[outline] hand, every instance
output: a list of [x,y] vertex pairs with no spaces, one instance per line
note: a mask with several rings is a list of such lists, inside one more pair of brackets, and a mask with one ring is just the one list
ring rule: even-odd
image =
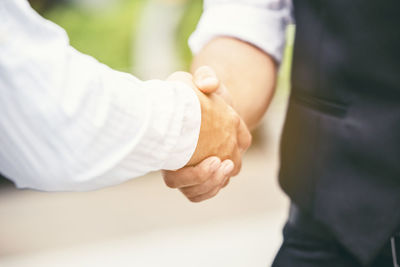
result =
[[225,84],[221,83],[213,69],[207,66],[203,66],[198,68],[193,76],[193,81],[199,90],[206,94],[210,94],[214,93],[218,95],[229,105],[236,110],[234,101],[231,95],[225,85]]
[[244,122],[239,116],[219,95],[215,94],[206,95],[199,90],[197,88],[193,82],[193,78],[191,74],[183,72],[176,72],[167,79],[170,81],[178,81],[183,82],[190,86],[196,93],[199,99],[201,107],[201,125],[200,132],[196,149],[188,163],[188,166],[192,166],[198,163],[204,159],[211,156],[218,156],[221,160],[230,159],[234,162],[236,172],[240,171],[241,161],[241,153],[248,148],[251,142],[251,136]]
[[223,162],[217,157],[210,157],[195,166],[185,167],[177,171],[162,171],[165,183],[170,187],[179,189],[191,202],[199,202],[213,197],[224,187],[228,184],[230,176],[234,168],[234,163],[230,160],[226,160]]
[[[237,174],[240,170],[241,162],[235,168],[234,163],[230,160],[226,160],[221,163],[220,159],[216,157],[210,157],[193,167],[186,167],[176,171],[163,171],[162,173],[165,181],[168,186],[174,188],[178,188],[191,202],[199,202],[213,197],[224,187],[229,183],[230,177]],[[220,83],[216,75],[210,67],[201,67],[196,72],[194,76],[194,81],[199,89],[203,92],[208,94],[215,93],[222,97],[228,104],[233,105],[233,102],[231,97],[225,86]],[[247,138],[247,145],[241,149],[241,155],[247,149],[251,142],[251,135],[249,134],[244,138]]]
[[235,104],[233,99],[231,95],[224,84],[221,83],[213,69],[207,66],[203,66],[198,68],[195,73],[193,77],[193,81],[199,90],[206,94],[214,93],[218,95],[223,98],[226,103],[235,109]]

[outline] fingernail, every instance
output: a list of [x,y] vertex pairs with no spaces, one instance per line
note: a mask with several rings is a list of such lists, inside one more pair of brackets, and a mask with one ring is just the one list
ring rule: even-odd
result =
[[223,171],[223,173],[225,176],[230,174],[233,170],[234,169],[234,165],[232,161],[226,161],[228,162],[224,162]]
[[200,87],[216,86],[218,84],[218,80],[214,77],[208,77],[206,78],[205,78],[199,81],[198,83]]
[[214,158],[211,162],[209,166],[209,170],[210,172],[214,172],[219,168],[220,164],[220,160],[218,158]]

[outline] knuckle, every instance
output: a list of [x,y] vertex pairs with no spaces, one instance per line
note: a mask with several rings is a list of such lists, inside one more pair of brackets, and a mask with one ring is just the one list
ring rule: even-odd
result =
[[215,197],[219,192],[219,187],[218,189],[211,193],[208,197],[209,198]]
[[249,146],[252,144],[253,138],[252,134],[250,132],[248,135],[248,142]]
[[188,197],[189,201],[193,203],[198,203],[202,201],[203,201],[203,199],[196,196],[197,197]]
[[242,161],[241,157],[236,154],[233,160],[232,158],[233,163],[234,161],[234,168],[232,172],[231,173],[232,176],[236,176],[240,171],[242,166]]
[[167,179],[168,175],[169,175],[169,171],[163,170],[162,169],[161,174],[163,178],[163,179]]
[[235,113],[233,113],[233,117],[232,120],[233,124],[236,128],[240,128],[239,127],[241,123],[241,120],[239,116]]
[[229,148],[228,152],[231,153],[234,151],[237,146],[237,139],[236,137],[231,135],[228,139],[228,150]]
[[176,184],[173,178],[172,180],[171,177],[167,176],[169,177],[164,177],[164,181],[167,186],[167,187],[172,188],[176,188]]
[[239,174],[241,170],[242,166],[241,162],[240,162],[236,165],[234,166],[236,166],[232,174],[232,176],[235,176]]
[[230,158],[234,158],[235,157],[235,153],[237,153],[237,151],[239,148],[237,143],[235,143],[237,142],[233,143],[229,152],[230,152]]
[[202,175],[198,177],[198,182],[201,184],[205,183],[209,178],[207,175]]
[[242,160],[240,156],[239,156],[236,161],[235,165],[237,169],[240,169],[242,165]]
[[192,201],[193,198],[195,198],[195,196],[191,194],[183,193],[186,198],[191,201]]
[[250,134],[248,134],[244,142],[245,149],[249,148],[251,146],[252,142],[252,135]]
[[200,178],[201,177],[207,176],[207,175],[209,171],[208,165],[202,164],[204,165],[200,165],[197,169],[195,173],[196,175],[196,176]]
[[219,185],[220,181],[220,177],[216,176],[215,176],[210,179],[211,181],[208,185],[207,183],[207,188],[203,191],[208,192],[212,190],[217,186]]
[[186,189],[181,190],[181,191],[188,199],[191,198],[195,197],[199,195],[198,190],[198,188],[187,188],[189,189],[184,190]]
[[217,187],[225,180],[225,176],[224,175],[220,175],[215,178],[215,182],[214,183],[215,187]]
[[209,166],[205,165],[201,165],[203,166],[199,166],[199,168],[195,171],[195,175],[196,175],[195,179],[197,183],[203,183],[213,177],[211,176]]
[[192,180],[194,180],[196,184],[202,184],[206,182],[209,178],[207,174],[208,173],[201,172],[203,173],[198,173],[194,179]]
[[224,188],[229,184],[230,180],[231,177],[228,177],[222,186],[222,188]]

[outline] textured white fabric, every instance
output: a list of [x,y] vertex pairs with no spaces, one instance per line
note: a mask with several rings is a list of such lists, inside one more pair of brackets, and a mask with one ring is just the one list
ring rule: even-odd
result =
[[277,62],[281,62],[285,41],[285,32],[287,24],[292,22],[292,16],[291,12],[292,6],[291,0],[204,0],[204,11],[196,30],[189,39],[189,44],[192,50],[195,54],[201,50],[209,41],[218,36],[225,36],[234,37],[252,44],[270,54]]
[[95,189],[120,183],[151,171],[162,169],[175,169],[185,166],[196,148],[201,120],[201,113],[199,101],[192,89],[182,83],[153,80],[146,82],[141,81],[129,74],[114,71],[90,57],[80,53],[71,47],[66,32],[58,26],[42,18],[31,8],[26,0],[0,0],[0,172],[13,181],[19,187],[50,191],[74,190],[78,191]]

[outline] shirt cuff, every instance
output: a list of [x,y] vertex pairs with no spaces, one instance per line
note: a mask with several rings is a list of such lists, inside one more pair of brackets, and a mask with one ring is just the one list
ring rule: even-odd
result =
[[168,156],[161,167],[161,169],[170,170],[175,170],[183,167],[188,163],[196,149],[200,132],[201,122],[201,108],[199,100],[195,92],[185,84],[180,82],[168,82],[170,87],[174,87],[178,95],[177,100],[182,103],[175,111],[176,117],[175,115],[176,122],[176,126],[172,128],[168,136],[175,145],[172,145],[170,150]]
[[206,44],[216,37],[221,36],[226,36],[233,37],[252,44],[270,55],[279,63],[282,59],[285,42],[285,31],[290,19],[290,8],[286,7],[279,9],[271,9],[262,7],[252,6],[244,4],[230,4],[220,4],[208,7],[204,11],[196,30],[189,39],[189,46],[194,54],[198,53]]
[[149,171],[164,170],[175,170],[184,167],[191,158],[196,148],[199,136],[201,124],[201,109],[199,100],[195,92],[187,85],[181,82],[175,82],[156,80],[151,80],[143,83],[143,87],[149,94],[148,100],[149,115],[145,129],[141,134],[140,142],[119,165],[129,173],[132,165],[137,166],[140,161],[141,172],[137,174],[141,175]]

